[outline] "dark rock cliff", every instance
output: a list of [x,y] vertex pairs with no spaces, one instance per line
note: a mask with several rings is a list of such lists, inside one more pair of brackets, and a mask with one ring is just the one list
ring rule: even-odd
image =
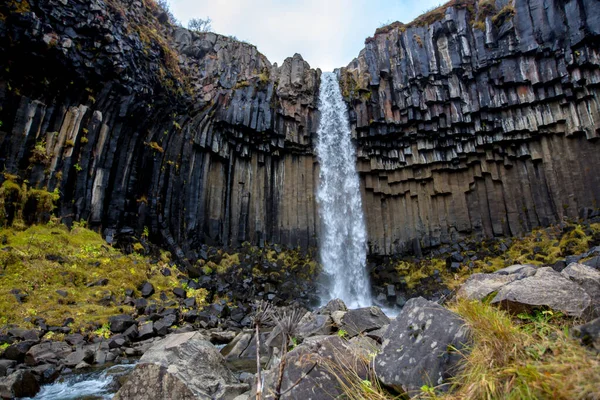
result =
[[289,58],[279,67],[273,65],[251,45],[212,33],[198,34],[170,25],[165,14],[150,0],[79,0],[63,1],[41,0],[14,0],[0,6],[0,106],[0,168],[38,187],[58,188],[62,196],[58,213],[66,220],[87,220],[110,237],[121,232],[142,232],[146,225],[153,237],[170,245],[179,254],[193,258],[200,243],[226,244],[267,241],[305,247],[316,244],[316,213],[314,201],[315,168],[311,136],[316,130],[315,107],[320,72],[312,69],[299,55]]
[[[274,66],[251,45],[212,33],[198,34],[170,25],[167,15],[150,0],[11,0],[0,4],[0,168],[33,186],[61,191],[58,213],[66,222],[85,220],[111,238],[116,234],[149,231],[152,239],[168,244],[181,257],[195,258],[200,243],[224,245],[267,241],[305,248],[316,244],[318,221],[314,194],[318,171],[312,143],[319,119],[316,111],[320,71],[312,69],[298,54]],[[358,154],[371,254],[392,254],[416,247],[430,247],[471,235],[490,236],[514,235],[596,206],[600,196],[598,133],[600,118],[598,101],[600,10],[594,0],[517,0],[512,8],[500,0],[496,3],[455,1],[453,5],[436,10],[409,25],[393,24],[367,40],[365,51],[339,74],[358,144]]]
[[344,94],[350,104],[352,125],[358,144],[358,166],[361,174],[371,253],[389,254],[456,241],[465,236],[509,236],[591,212],[600,202],[600,106],[599,101],[600,65],[600,10],[597,1],[532,0],[455,1],[407,24],[396,23],[379,30],[356,59],[339,71]]

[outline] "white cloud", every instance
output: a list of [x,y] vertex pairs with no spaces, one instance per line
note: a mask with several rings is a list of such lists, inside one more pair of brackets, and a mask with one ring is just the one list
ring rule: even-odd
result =
[[273,62],[280,64],[285,58],[299,52],[312,67],[328,71],[348,64],[364,46],[364,39],[373,34],[376,28],[385,22],[398,20],[408,22],[427,9],[439,4],[437,0],[303,0],[170,0],[171,8],[175,15],[185,26],[190,18],[209,16],[212,20],[212,29],[217,33],[235,36],[239,39],[252,43]]

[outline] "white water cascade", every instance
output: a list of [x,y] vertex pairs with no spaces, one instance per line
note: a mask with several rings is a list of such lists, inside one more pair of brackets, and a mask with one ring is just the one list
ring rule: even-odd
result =
[[352,142],[346,106],[342,98],[337,78],[334,73],[322,73],[319,97],[320,122],[318,127],[316,149],[320,167],[320,182],[317,193],[321,222],[320,245],[319,254],[324,270],[329,276],[329,293],[323,298],[324,302],[334,298],[340,298],[351,308],[362,307],[372,304],[366,267],[366,233],[356,163],[355,151]]

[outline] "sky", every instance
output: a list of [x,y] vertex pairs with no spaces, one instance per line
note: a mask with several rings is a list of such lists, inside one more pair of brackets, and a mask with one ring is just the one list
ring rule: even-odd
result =
[[364,39],[373,35],[376,28],[394,21],[409,22],[422,13],[440,4],[440,0],[190,0],[169,0],[170,7],[176,18],[186,27],[190,18],[212,18],[212,32],[234,37],[253,44],[273,63],[280,65],[284,59],[298,53],[313,67],[328,71],[347,65],[356,57],[364,46]]

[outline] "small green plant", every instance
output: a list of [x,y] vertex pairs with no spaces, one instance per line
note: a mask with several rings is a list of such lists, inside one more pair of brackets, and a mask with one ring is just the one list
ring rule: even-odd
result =
[[111,337],[110,324],[108,323],[104,323],[100,328],[96,329],[93,333],[98,337],[107,339]]
[[346,330],[342,329],[341,329],[337,331],[338,338],[339,337],[343,339],[346,339],[348,336],[348,332]]
[[74,169],[78,172],[81,172],[82,170],[82,168],[79,163],[77,163],[74,165]]
[[2,350],[2,351],[9,347],[11,345],[8,343],[4,343],[0,345],[0,350]]

